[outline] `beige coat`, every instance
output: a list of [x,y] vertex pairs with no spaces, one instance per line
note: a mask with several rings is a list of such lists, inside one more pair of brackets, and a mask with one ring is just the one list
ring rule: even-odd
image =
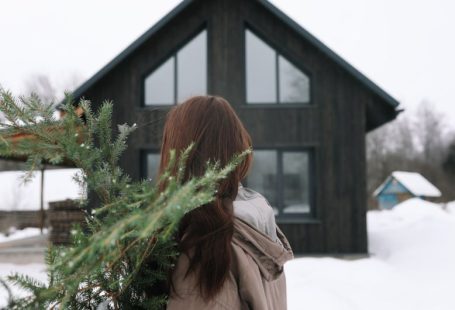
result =
[[201,298],[198,290],[195,285],[195,280],[193,276],[183,277],[188,267],[188,257],[182,254],[179,259],[173,277],[175,289],[179,297],[172,293],[167,307],[168,310],[201,310],[210,309],[217,310],[226,309],[283,310],[287,309],[286,298],[286,283],[282,265],[294,256],[286,238],[276,225],[276,235],[278,239],[274,241],[270,237],[243,220],[236,218],[234,222],[235,230],[232,243],[232,261],[231,272],[220,293],[212,300],[206,303]]

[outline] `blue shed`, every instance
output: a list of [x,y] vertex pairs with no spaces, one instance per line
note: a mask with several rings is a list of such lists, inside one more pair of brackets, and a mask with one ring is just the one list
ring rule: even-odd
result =
[[419,173],[413,172],[395,171],[377,188],[373,194],[376,198],[380,209],[390,209],[401,202],[411,198],[417,197],[422,199],[429,200],[441,196],[441,191],[437,188],[423,176]]

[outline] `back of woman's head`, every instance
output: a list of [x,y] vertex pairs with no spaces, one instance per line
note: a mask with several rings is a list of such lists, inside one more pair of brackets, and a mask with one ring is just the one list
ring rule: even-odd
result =
[[[161,152],[160,173],[164,171],[169,161],[170,150],[175,150],[177,155],[192,143],[195,143],[186,163],[184,182],[191,178],[204,175],[208,161],[218,161],[222,167],[227,164],[234,156],[251,147],[251,139],[245,128],[228,102],[224,98],[213,96],[196,96],[173,108],[168,115],[164,129]],[[216,199],[213,203],[202,206],[188,213],[182,220],[178,238],[181,251],[187,254],[191,260],[187,274],[193,273],[197,280],[201,293],[206,299],[210,299],[217,294],[229,274],[231,259],[231,243],[233,231],[233,223],[232,202],[237,194],[239,183],[247,174],[251,161],[251,155],[247,157],[226,179],[219,182]]]

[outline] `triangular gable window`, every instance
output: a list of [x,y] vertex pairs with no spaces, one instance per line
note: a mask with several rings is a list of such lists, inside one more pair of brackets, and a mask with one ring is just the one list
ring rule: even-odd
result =
[[246,77],[247,103],[252,104],[276,104],[297,103],[308,104],[310,101],[310,79],[306,74],[253,33],[247,29],[245,34],[246,38]]
[[144,79],[144,105],[172,105],[182,101],[191,96],[196,95],[203,95],[207,93],[207,33],[205,29],[174,54]]

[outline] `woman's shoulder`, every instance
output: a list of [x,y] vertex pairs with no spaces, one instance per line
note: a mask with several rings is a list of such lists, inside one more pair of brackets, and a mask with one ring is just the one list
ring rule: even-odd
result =
[[262,233],[270,237],[273,241],[277,240],[276,226],[274,210],[264,196],[254,190],[241,186],[239,186],[238,194],[233,204],[234,210],[234,216],[246,222]]

